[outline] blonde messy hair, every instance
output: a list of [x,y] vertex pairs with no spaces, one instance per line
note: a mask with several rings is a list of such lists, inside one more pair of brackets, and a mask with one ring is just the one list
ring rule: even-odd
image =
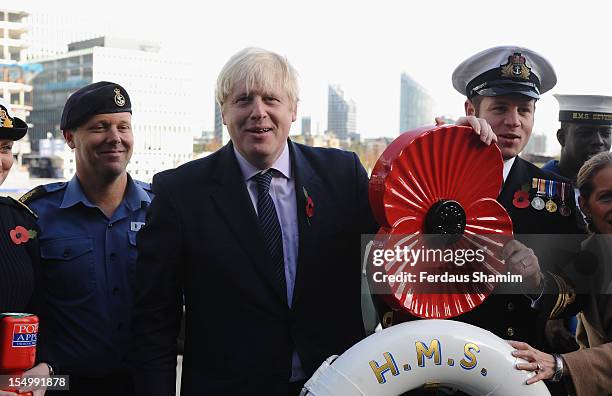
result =
[[237,83],[245,83],[247,93],[256,87],[267,91],[280,87],[284,89],[292,105],[297,104],[299,97],[297,78],[297,73],[285,58],[273,52],[259,48],[251,47],[242,50],[232,56],[222,69],[217,80],[215,96],[221,108]]

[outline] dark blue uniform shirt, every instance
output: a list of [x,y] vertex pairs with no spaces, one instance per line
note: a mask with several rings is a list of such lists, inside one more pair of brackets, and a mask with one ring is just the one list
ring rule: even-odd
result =
[[41,284],[37,286],[42,299],[38,360],[50,362],[59,373],[91,377],[99,377],[125,369],[132,300],[132,285],[136,262],[136,234],[145,221],[145,213],[151,201],[151,194],[148,184],[133,180],[128,176],[128,187],[125,197],[110,219],[101,210],[87,199],[76,176],[67,183],[55,183],[44,186],[45,192],[34,195],[27,201],[33,211],[39,216],[41,264]]
[[541,167],[542,169],[553,173],[562,176],[561,171],[558,165],[558,160],[550,160],[545,164]]

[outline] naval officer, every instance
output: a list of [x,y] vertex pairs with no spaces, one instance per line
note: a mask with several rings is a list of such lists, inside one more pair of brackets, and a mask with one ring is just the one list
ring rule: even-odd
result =
[[[503,162],[503,184],[498,199],[511,217],[516,240],[506,247],[506,263],[509,268],[517,269],[531,285],[531,292],[524,294],[518,292],[511,295],[493,294],[473,310],[454,318],[484,328],[505,339],[526,340],[531,344],[541,346],[544,341],[544,327],[549,315],[559,314],[574,302],[572,291],[565,280],[548,271],[543,262],[546,255],[527,243],[526,234],[552,234],[565,233],[574,234],[582,232],[575,218],[576,207],[572,193],[563,197],[551,195],[531,187],[535,180],[546,186],[559,186],[565,180],[542,170],[518,156],[526,145],[532,132],[537,99],[556,84],[556,75],[550,62],[536,52],[526,48],[511,46],[502,46],[488,49],[478,53],[465,60],[455,70],[452,77],[453,87],[466,97],[465,106],[466,117],[461,119],[458,123],[472,126],[485,143],[495,142],[501,151]],[[388,310],[383,322],[387,325],[414,319],[406,313]],[[571,215],[545,209],[548,200],[557,206],[566,205]]]

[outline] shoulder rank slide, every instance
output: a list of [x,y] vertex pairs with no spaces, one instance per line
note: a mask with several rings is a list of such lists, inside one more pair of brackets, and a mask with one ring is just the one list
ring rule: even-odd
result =
[[36,198],[40,196],[45,195],[47,191],[46,190],[44,186],[45,185],[40,185],[27,192],[19,198],[19,202],[23,204],[26,204]]
[[25,204],[19,200],[17,200],[11,197],[7,197],[13,202],[14,206],[15,206],[25,210],[26,211],[30,214],[36,219],[38,219],[38,216]]

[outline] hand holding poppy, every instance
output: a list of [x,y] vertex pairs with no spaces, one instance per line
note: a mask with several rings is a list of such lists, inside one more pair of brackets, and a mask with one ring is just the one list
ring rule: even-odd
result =
[[523,286],[525,291],[532,292],[540,288],[542,277],[539,261],[533,250],[518,241],[513,239],[506,243],[502,251],[502,260],[504,260],[509,271],[513,273],[522,275],[523,279]]

